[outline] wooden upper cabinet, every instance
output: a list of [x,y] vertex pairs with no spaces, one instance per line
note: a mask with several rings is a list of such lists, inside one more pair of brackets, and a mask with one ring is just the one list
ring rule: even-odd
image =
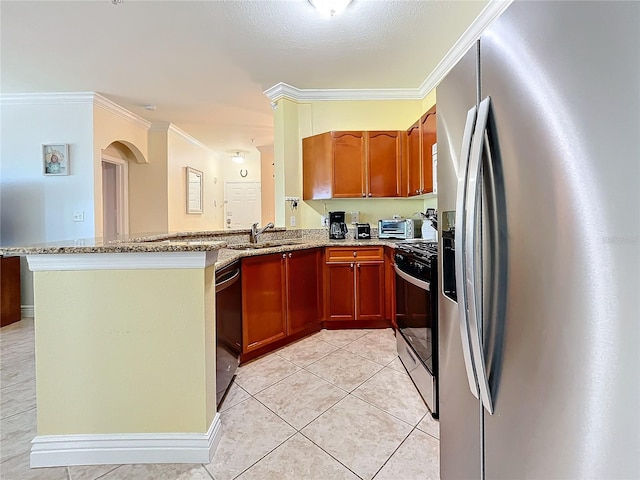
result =
[[396,197],[401,195],[402,142],[401,132],[397,131],[369,131],[367,135],[367,196],[372,197]]
[[402,195],[402,157],[404,132],[392,131],[367,132],[363,131],[334,131],[302,139],[303,159],[303,199],[355,198],[370,197],[397,197]]
[[421,159],[420,155],[421,151],[420,121],[417,121],[411,126],[407,132],[407,153],[406,157],[407,165],[408,187],[408,195],[410,196],[419,195],[421,187]]
[[432,149],[433,145],[437,142],[436,115],[436,105],[429,110],[425,114],[407,130],[407,144],[406,163],[407,179],[406,183],[408,196],[412,196],[429,193],[433,192],[433,172]]
[[421,118],[422,156],[422,193],[429,193],[433,192],[433,174],[432,147],[437,141],[436,111],[435,106],[430,110]]
[[333,153],[331,131],[323,134],[317,135],[311,137],[303,138],[302,142],[303,160],[303,197],[305,200],[312,199],[327,199],[332,198],[333,190],[333,172],[332,163]]
[[333,198],[352,198],[365,196],[365,139],[364,132],[347,131],[349,132],[332,132],[333,148]]

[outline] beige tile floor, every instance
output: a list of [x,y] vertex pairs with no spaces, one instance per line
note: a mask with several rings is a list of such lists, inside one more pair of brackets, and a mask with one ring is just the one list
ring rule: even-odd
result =
[[328,480],[339,479],[388,480],[439,479],[439,424],[432,419],[395,353],[395,341],[392,330],[360,330],[322,331],[241,367],[221,407],[223,437],[210,464],[107,465],[37,469],[29,469],[30,442],[36,434],[34,332],[32,318],[0,329],[0,480],[122,480],[126,479],[159,480],[249,480]]

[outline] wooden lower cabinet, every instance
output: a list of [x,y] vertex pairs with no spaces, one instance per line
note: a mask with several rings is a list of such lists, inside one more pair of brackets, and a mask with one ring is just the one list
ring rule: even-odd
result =
[[266,353],[263,347],[272,345],[276,348],[289,337],[293,340],[296,334],[319,329],[320,315],[319,311],[320,287],[319,279],[320,265],[320,249],[309,249],[280,254],[261,255],[242,259],[243,323],[243,354],[260,350],[259,354]]
[[319,300],[321,280],[320,273],[320,253],[319,249],[295,251],[287,254],[286,263],[286,280],[287,302],[286,313],[289,335],[302,331],[319,324],[320,316],[320,304]]
[[285,310],[285,294],[284,263],[281,254],[272,254],[242,259],[242,285],[243,299],[242,303],[243,321],[243,352],[248,352],[285,337],[287,333]]
[[0,257],[0,326],[4,326],[21,320],[21,302],[20,279],[20,257],[15,256],[13,257]]
[[385,273],[383,247],[350,248],[346,247],[328,247],[325,254],[327,260],[325,272],[325,281],[326,297],[325,308],[327,321],[364,320],[385,320]]

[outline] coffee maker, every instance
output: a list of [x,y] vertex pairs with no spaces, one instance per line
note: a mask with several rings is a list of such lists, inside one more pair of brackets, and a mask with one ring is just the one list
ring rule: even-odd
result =
[[347,226],[345,222],[345,211],[339,211],[335,212],[329,212],[329,239],[345,239],[348,231]]

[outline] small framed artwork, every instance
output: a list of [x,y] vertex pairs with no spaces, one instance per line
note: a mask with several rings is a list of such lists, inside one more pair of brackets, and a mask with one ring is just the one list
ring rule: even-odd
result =
[[190,167],[186,167],[186,189],[187,193],[186,197],[187,205],[187,214],[203,214],[203,172]]
[[44,175],[58,175],[56,176],[65,175],[69,175],[69,152],[68,144],[46,144],[42,146],[43,154],[43,171]]

